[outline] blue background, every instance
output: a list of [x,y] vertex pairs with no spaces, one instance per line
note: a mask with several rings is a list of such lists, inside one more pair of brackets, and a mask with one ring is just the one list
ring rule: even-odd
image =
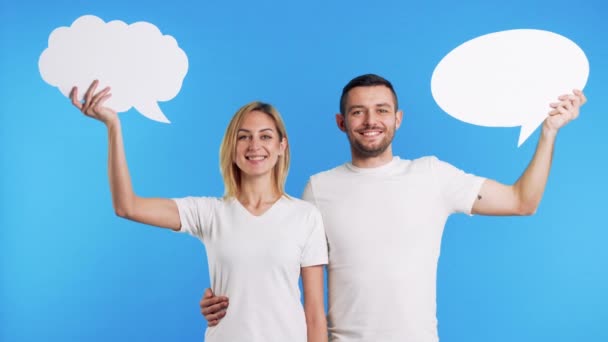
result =
[[293,157],[287,191],[299,196],[309,176],[349,160],[348,142],[333,123],[342,86],[355,75],[371,72],[386,76],[395,84],[406,118],[394,142],[394,152],[407,159],[432,154],[470,172],[511,184],[518,178],[533,154],[538,131],[520,149],[516,148],[519,128],[482,128],[457,121],[440,110],[430,94],[430,80],[433,69],[443,56],[465,41],[490,32],[520,28],[536,28],[555,32],[574,40],[588,55],[591,73],[585,91],[589,101],[579,118],[559,134],[551,177],[537,215],[523,218],[452,216],[446,226],[438,272],[438,305],[439,333],[442,341],[608,341],[608,261],[606,212],[607,118],[604,101],[607,90],[607,6],[601,1],[466,1],[462,2],[340,1],[273,2],[267,1],[148,1],[144,2],[108,1],[0,1],[0,168],[1,172],[0,225],[0,341],[201,341],[205,325],[197,304],[209,280],[204,246],[194,238],[116,218],[112,210],[106,172],[107,142],[104,126],[81,115],[58,90],[41,80],[37,63],[53,28],[68,26],[81,15],[94,14],[105,20],[148,21],[176,39],[189,58],[189,70],[180,93],[174,100],[159,105],[172,122],[171,126],[151,121],[133,111],[121,114],[130,169],[136,191],[143,196],[174,197],[189,195],[221,196],[223,188],[218,166],[218,148],[228,120],[240,105],[255,99],[270,101],[281,110],[288,128]]

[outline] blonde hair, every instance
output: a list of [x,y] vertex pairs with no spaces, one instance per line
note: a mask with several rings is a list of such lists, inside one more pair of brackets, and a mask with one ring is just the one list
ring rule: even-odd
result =
[[[241,171],[234,161],[236,153],[237,134],[245,115],[253,111],[258,111],[266,114],[272,118],[275,124],[279,138],[280,143],[287,135],[284,123],[278,111],[272,105],[258,101],[254,101],[241,107],[233,116],[227,128],[220,147],[220,169],[224,182],[225,187],[224,198],[234,197],[241,191]],[[284,188],[288,172],[290,159],[289,145],[288,142],[282,155],[277,161],[273,169],[272,176],[275,190],[281,195],[286,195]]]

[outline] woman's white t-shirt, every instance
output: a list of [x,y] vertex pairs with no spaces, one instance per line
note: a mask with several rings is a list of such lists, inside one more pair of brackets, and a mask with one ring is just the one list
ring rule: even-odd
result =
[[212,289],[215,295],[228,296],[230,304],[225,316],[217,326],[207,328],[205,342],[240,342],[270,342],[275,341],[306,342],[306,325],[304,312],[300,299],[299,279],[301,267],[327,264],[327,243],[320,213],[312,204],[290,197],[283,196],[260,216],[253,215],[235,198],[188,197],[174,200],[178,207],[182,230],[200,239],[206,247]]

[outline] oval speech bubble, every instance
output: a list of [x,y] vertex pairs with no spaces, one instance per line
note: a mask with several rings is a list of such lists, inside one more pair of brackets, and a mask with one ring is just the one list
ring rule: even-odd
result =
[[62,94],[67,97],[73,85],[78,87],[80,100],[93,80],[100,79],[99,89],[111,84],[113,95],[105,104],[118,112],[128,111],[132,106],[147,118],[166,123],[170,123],[158,105],[157,101],[168,101],[178,94],[188,69],[188,59],[184,51],[180,49],[175,39],[168,35],[163,35],[157,27],[147,22],[138,22],[130,25],[118,20],[106,23],[96,16],[86,15],[75,20],[70,27],[59,27],[52,32],[49,38],[48,48],[43,51],[39,59],[39,70],[44,81],[53,86],[58,87]]
[[454,118],[471,124],[490,127],[512,127],[521,126],[518,147],[528,138],[545,119],[549,110],[549,103],[556,102],[559,95],[571,93],[573,89],[583,89],[587,81],[589,70],[589,63],[582,49],[569,39],[549,31],[526,29],[518,29],[487,34],[468,41],[459,46],[446,55],[435,68],[431,81],[431,92],[439,107]]

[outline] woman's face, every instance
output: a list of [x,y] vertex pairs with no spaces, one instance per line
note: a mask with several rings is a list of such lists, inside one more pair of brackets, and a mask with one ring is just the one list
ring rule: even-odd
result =
[[266,175],[270,176],[273,169],[280,155],[282,155],[286,147],[286,139],[280,139],[274,120],[268,114],[258,111],[254,111],[246,113],[237,132],[236,154],[234,161],[241,171],[244,176],[256,177]]

